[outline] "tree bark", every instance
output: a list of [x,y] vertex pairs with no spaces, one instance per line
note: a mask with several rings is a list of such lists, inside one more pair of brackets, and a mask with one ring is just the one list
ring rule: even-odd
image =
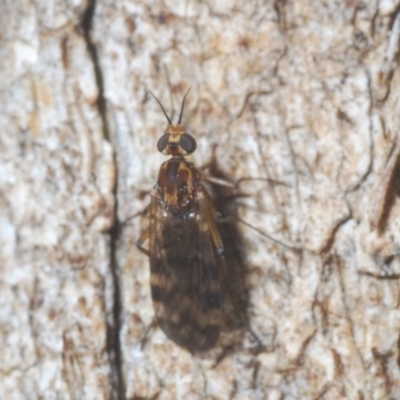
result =
[[[2,107],[0,115],[0,398],[121,399],[236,399],[387,399],[400,397],[399,229],[400,221],[398,146],[400,75],[398,68],[399,2],[321,2],[291,1],[229,3],[205,2],[90,1],[76,2],[0,3],[0,96]],[[193,355],[176,345],[155,325],[150,291],[148,259],[134,245],[147,223],[146,215],[128,219],[144,210],[164,156],[155,148],[168,123],[149,91],[155,93],[175,122],[183,95],[190,86],[183,119],[186,130],[196,138],[198,147],[190,159],[198,167],[239,184],[230,208],[235,225],[221,223],[227,260],[226,298],[244,297],[246,322],[232,339],[226,331],[213,351]]]

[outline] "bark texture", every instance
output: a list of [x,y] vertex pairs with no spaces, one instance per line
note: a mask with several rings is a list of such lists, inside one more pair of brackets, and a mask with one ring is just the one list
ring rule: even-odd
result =
[[[4,1],[0,5],[0,399],[13,399],[333,399],[400,399],[400,219],[399,178],[400,74],[398,66],[400,23],[400,3],[393,1],[249,1],[241,2],[177,1]],[[149,90],[161,100],[168,112],[175,108],[175,121],[182,97],[190,85],[183,123],[199,144],[191,159],[198,166],[211,165],[230,181],[240,181],[240,192],[247,195],[235,199],[237,215],[252,226],[241,225],[233,246],[239,248],[245,270],[238,274],[228,265],[227,279],[243,279],[230,287],[244,286],[247,324],[240,335],[203,355],[192,355],[169,341],[158,327],[150,329],[154,315],[150,293],[148,260],[134,245],[146,223],[145,216],[122,222],[145,208],[164,157],[155,148],[167,122]]]

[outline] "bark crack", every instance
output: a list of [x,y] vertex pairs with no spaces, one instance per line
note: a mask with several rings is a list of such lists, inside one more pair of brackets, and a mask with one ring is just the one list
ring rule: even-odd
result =
[[[125,400],[125,388],[122,367],[122,357],[120,340],[121,316],[121,299],[117,257],[116,257],[118,242],[120,228],[118,218],[116,217],[113,225],[109,232],[110,238],[110,260],[109,262],[112,281],[112,302],[107,317],[107,334],[106,343],[109,360],[110,370],[110,399]],[[106,101],[104,95],[104,80],[96,45],[91,36],[96,5],[96,0],[88,0],[86,8],[82,15],[80,23],[87,46],[88,53],[93,65],[96,83],[98,88],[98,92],[97,107],[102,123],[103,136],[107,141],[111,141],[108,121],[107,116]],[[117,216],[118,204],[117,198],[118,180],[118,172],[116,182],[113,192],[115,201],[114,211],[114,215]]]

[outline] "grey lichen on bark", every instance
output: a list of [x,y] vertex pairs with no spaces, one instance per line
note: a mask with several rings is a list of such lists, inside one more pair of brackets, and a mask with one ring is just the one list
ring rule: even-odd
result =
[[99,93],[81,21],[86,5],[82,3],[73,8],[62,2],[8,3],[1,4],[1,63],[0,96],[1,100],[0,133],[1,206],[0,329],[0,398],[9,399],[60,398],[108,398],[110,370],[106,345],[106,320],[107,298],[111,292],[109,263],[110,239],[105,233],[113,224],[115,171],[112,146],[104,140],[101,120],[96,104]]
[[[140,2],[111,1],[60,3],[37,2],[27,7],[3,4],[1,36],[1,145],[0,314],[0,398],[124,398],[195,399],[260,398],[383,399],[400,397],[399,340],[399,214],[398,181],[399,79],[398,65],[399,5],[394,2],[207,2]],[[248,328],[228,350],[222,344],[203,356],[193,355],[173,344],[157,326],[149,331],[154,315],[150,293],[148,260],[134,245],[146,223],[146,216],[121,223],[145,208],[164,156],[156,152],[156,143],[167,124],[149,89],[176,115],[182,96],[191,85],[183,121],[199,145],[191,160],[199,167],[215,160],[224,177],[241,182],[237,214],[253,228],[241,224],[242,248],[245,258]],[[81,24],[88,7],[92,13],[90,26]]]

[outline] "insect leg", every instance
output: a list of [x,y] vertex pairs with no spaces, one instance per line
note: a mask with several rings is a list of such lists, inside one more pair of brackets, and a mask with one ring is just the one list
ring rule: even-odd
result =
[[150,235],[150,230],[148,227],[141,235],[138,240],[137,239],[136,245],[140,251],[141,251],[148,256],[150,255],[149,250],[146,249],[142,246],[144,242],[145,242],[149,239]]
[[150,206],[148,206],[143,210],[138,212],[133,215],[132,215],[127,218],[122,222],[121,221],[121,226],[123,226],[125,225],[132,220],[138,216],[146,216],[148,214]]
[[224,179],[215,177],[208,175],[201,174],[201,179],[208,182],[213,184],[230,188],[236,188],[237,186],[237,185],[228,181]]

